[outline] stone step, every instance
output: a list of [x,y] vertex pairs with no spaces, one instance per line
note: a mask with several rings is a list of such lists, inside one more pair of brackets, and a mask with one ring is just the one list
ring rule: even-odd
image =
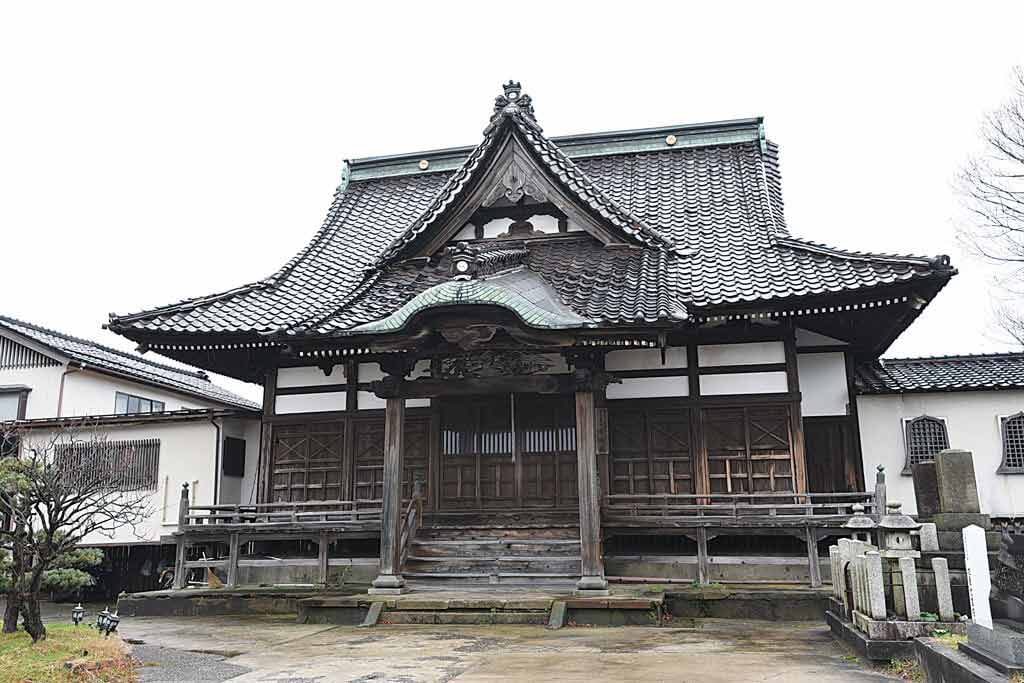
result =
[[484,625],[547,625],[549,618],[549,610],[521,611],[456,611],[450,610],[436,611],[414,610],[384,611],[378,622],[379,625],[396,624],[461,624]]

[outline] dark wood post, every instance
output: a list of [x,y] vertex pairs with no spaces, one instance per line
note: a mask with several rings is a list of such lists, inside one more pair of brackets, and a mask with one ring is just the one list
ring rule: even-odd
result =
[[184,588],[185,583],[186,537],[186,528],[188,523],[189,505],[189,483],[183,483],[179,500],[178,523],[176,545],[175,572],[173,582],[173,588],[177,590]]
[[388,396],[386,400],[383,487],[379,573],[369,592],[375,594],[398,594],[404,592],[405,582],[401,575],[401,559],[402,511],[401,507],[403,466],[405,399],[399,396]]
[[229,559],[228,561],[226,587],[233,588],[237,585],[238,577],[238,570],[240,550],[240,540],[238,532],[229,534]]
[[576,370],[578,385],[575,395],[577,459],[580,517],[581,555],[581,577],[577,585],[577,593],[581,595],[608,595],[607,582],[605,578],[602,552],[600,508],[601,496],[597,468],[596,428],[595,415],[594,387],[600,380],[593,371],[585,370]]

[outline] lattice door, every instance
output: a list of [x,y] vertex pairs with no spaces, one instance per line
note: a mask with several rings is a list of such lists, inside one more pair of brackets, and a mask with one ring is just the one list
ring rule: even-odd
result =
[[527,507],[578,507],[578,488],[576,462],[575,402],[570,396],[553,397],[530,395],[516,395],[515,412],[518,455],[521,465],[522,504]]
[[711,493],[787,492],[793,490],[792,439],[788,404],[729,408],[710,408],[704,410],[704,438],[708,464]]
[[271,500],[275,502],[298,502],[320,500],[337,500],[343,498],[342,486],[345,461],[345,421],[340,421],[296,424],[283,424],[275,426],[272,459],[272,485]]
[[[383,417],[374,416],[370,418],[361,417],[353,420],[355,464],[354,488],[356,500],[379,500],[383,497],[385,421]],[[429,418],[405,416],[402,492],[404,500],[411,497],[413,484],[417,479],[428,483],[428,461],[430,424]]]
[[687,494],[695,492],[692,470],[690,439],[689,410],[673,401],[656,399],[641,401],[609,401],[610,467],[610,491],[615,494]]

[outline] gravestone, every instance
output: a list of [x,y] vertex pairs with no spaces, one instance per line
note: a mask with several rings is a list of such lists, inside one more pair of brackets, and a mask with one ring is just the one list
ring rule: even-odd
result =
[[989,516],[981,513],[972,453],[964,450],[948,449],[938,453],[935,458],[935,476],[939,510],[932,515],[932,520],[940,531],[958,531],[969,525],[976,525],[988,530],[991,525]]
[[912,475],[918,520],[929,519],[935,514],[940,512],[938,485],[936,474],[936,465],[934,461],[916,463],[912,467]]
[[991,630],[993,625],[989,601],[991,589],[991,578],[988,560],[985,530],[975,524],[963,528],[963,541],[972,619],[974,624]]
[[938,495],[939,510],[944,513],[981,513],[973,462],[973,457],[971,451],[948,449],[937,454],[935,460],[935,478]]

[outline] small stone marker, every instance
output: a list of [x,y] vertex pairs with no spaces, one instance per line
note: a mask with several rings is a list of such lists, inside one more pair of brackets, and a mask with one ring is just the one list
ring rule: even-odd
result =
[[987,553],[985,531],[977,525],[969,525],[962,530],[971,612],[974,623],[989,629],[993,628],[989,599],[991,588],[991,579]]
[[864,554],[867,579],[867,595],[871,619],[884,620],[887,616],[885,597],[882,561],[881,556],[878,551],[869,551]]
[[951,622],[955,619],[951,590],[950,579],[947,559],[937,557],[932,559],[932,566],[934,574],[939,616],[941,621],[947,622]]
[[939,546],[937,528],[934,523],[923,523],[918,532],[920,544],[920,550],[923,552],[934,552],[939,551]]
[[905,615],[908,621],[919,621],[921,617],[920,603],[919,599],[915,559],[911,557],[901,557],[899,560],[899,567],[902,580],[902,584],[905,607]]

